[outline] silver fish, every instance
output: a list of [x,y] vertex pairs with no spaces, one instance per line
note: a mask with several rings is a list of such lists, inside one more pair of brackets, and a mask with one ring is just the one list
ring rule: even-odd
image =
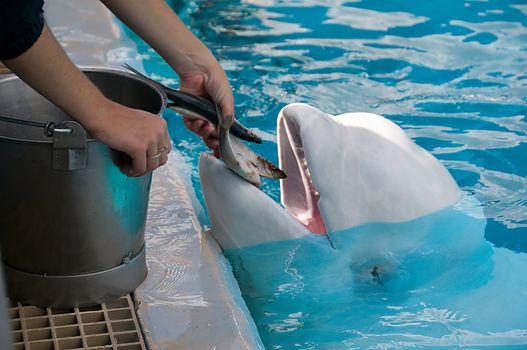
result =
[[216,113],[219,121],[218,126],[219,141],[220,145],[219,149],[221,158],[227,167],[246,180],[259,188],[261,181],[260,176],[273,179],[281,179],[286,178],[286,174],[274,164],[253,151],[248,147],[237,137],[229,133],[230,128],[233,123],[233,116],[223,116],[216,104]]
[[[218,121],[214,103],[204,97],[198,96],[183,92],[179,90],[168,87],[146,76],[128,64],[124,63],[122,66],[140,77],[148,81],[164,90],[168,99],[173,102],[167,104],[168,107],[178,113],[194,119],[203,119],[217,126]],[[231,133],[244,140],[257,143],[262,143],[261,138],[253,132],[237,121],[235,121],[230,130]]]

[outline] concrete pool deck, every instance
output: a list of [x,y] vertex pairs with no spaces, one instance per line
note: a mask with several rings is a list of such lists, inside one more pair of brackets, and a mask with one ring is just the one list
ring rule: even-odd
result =
[[[242,299],[241,294],[229,266],[225,261],[217,244],[211,236],[202,232],[188,193],[178,172],[176,155],[172,155],[166,165],[154,172],[145,236],[149,274],[144,282],[134,293],[135,307],[147,346],[151,349],[264,349],[254,324]],[[45,3],[45,15],[47,23],[74,63],[82,67],[101,67],[121,69],[121,64],[125,62],[141,68],[141,58],[136,51],[134,42],[125,36],[112,14],[99,1],[61,0]]]

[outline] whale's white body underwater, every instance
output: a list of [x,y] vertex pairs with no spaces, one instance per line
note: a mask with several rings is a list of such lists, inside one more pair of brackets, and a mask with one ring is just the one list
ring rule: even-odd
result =
[[499,346],[527,344],[527,255],[492,246],[484,237],[486,221],[481,207],[474,198],[463,194],[447,170],[437,159],[417,145],[395,124],[381,116],[365,113],[350,113],[332,116],[306,104],[292,104],[283,108],[278,117],[278,145],[280,166],[288,176],[281,181],[281,205],[231,171],[220,161],[209,155],[201,155],[199,167],[200,177],[213,234],[230,259],[245,299],[267,346],[279,345],[285,348],[317,344],[322,348],[379,348],[386,347],[483,345]]

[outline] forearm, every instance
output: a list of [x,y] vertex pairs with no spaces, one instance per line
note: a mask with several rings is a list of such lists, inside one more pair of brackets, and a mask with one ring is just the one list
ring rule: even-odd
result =
[[179,75],[191,74],[191,72],[202,69],[204,65],[210,64],[215,60],[206,46],[188,30],[184,24],[163,0],[101,0],[109,9],[156,50],[171,66]]
[[167,155],[170,150],[170,139],[165,121],[160,117],[141,110],[129,108],[107,99],[70,60],[48,28],[44,26],[42,33],[36,42],[27,50],[13,59],[3,61],[5,65],[38,92],[82,124],[89,131],[91,135],[114,149],[127,153],[132,158],[132,164],[121,164],[121,171],[130,176],[140,176],[166,163]]
[[[206,46],[190,32],[179,18],[165,2],[165,0],[101,0],[107,7],[162,56],[167,63],[177,72],[180,78],[180,89],[186,92],[207,97],[219,105],[224,115],[234,115],[234,101],[231,88],[224,70]],[[185,125],[191,130],[201,136],[210,148],[218,149],[217,135],[214,127],[198,120],[192,122],[187,119]]]
[[33,46],[22,54],[15,58],[3,61],[8,68],[41,94],[85,126],[89,130],[97,129],[99,115],[93,112],[103,108],[108,101],[86,77],[70,60],[58,43],[48,28],[44,26],[42,33]]

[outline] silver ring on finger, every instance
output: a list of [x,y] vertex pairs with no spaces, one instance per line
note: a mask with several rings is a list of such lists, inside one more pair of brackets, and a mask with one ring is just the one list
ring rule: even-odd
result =
[[156,159],[160,157],[161,156],[161,152],[158,152],[156,155],[152,156],[148,156],[145,158],[150,159]]

